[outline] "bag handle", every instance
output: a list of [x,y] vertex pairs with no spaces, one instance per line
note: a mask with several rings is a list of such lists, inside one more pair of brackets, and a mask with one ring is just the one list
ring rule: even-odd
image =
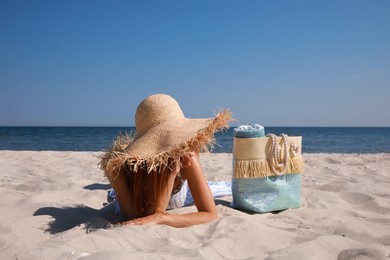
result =
[[267,137],[270,137],[271,144],[270,147],[270,163],[269,165],[272,172],[277,175],[283,175],[287,168],[289,160],[289,150],[288,137],[287,135],[282,133],[281,136],[281,145],[277,144],[277,136],[274,134],[268,134]]

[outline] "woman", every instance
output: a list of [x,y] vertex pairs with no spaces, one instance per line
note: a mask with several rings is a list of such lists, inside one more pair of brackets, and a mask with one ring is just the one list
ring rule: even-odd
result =
[[[163,224],[175,227],[183,227],[210,222],[218,217],[213,197],[205,178],[199,162],[199,152],[207,149],[207,145],[212,144],[215,132],[228,126],[227,124],[231,119],[231,113],[227,111],[220,112],[215,118],[201,119],[195,119],[185,118],[179,105],[171,96],[159,94],[148,97],[139,104],[136,111],[136,135],[132,138],[128,136],[120,136],[115,142],[111,150],[102,155],[100,166],[116,191],[116,198],[119,203],[121,214],[127,219],[122,223],[128,225]],[[175,193],[180,192],[187,183],[191,193],[198,212],[180,215],[168,214],[165,212]]]

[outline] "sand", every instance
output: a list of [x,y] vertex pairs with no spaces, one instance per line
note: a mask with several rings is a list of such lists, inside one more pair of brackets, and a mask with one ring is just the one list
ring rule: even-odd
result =
[[[181,229],[161,225],[135,226],[114,226],[104,218],[112,214],[112,204],[107,204],[107,190],[111,187],[97,166],[99,153],[89,152],[19,151],[0,151],[0,259],[200,259],[390,259],[390,154],[304,154],[306,169],[303,174],[302,191],[302,206],[297,209],[290,209],[277,213],[249,214],[230,207],[231,197],[216,200],[220,218],[210,223]],[[230,180],[232,154],[203,154],[201,160],[205,173],[210,181]],[[182,213],[194,211],[196,207],[186,207],[171,212]]]

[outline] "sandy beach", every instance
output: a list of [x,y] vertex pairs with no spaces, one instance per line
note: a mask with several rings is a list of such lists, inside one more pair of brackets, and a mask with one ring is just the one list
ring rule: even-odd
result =
[[[287,210],[277,213],[251,214],[230,208],[231,197],[216,200],[220,218],[211,223],[180,229],[163,226],[114,226],[104,218],[113,214],[112,204],[108,204],[107,193],[110,185],[97,166],[99,152],[12,151],[0,151],[0,259],[216,259],[390,259],[390,154],[304,154],[305,168],[302,178],[302,204],[300,208]],[[201,161],[207,178],[212,181],[231,180],[232,154],[202,154]],[[170,213],[184,213],[196,210],[194,206],[175,210]]]

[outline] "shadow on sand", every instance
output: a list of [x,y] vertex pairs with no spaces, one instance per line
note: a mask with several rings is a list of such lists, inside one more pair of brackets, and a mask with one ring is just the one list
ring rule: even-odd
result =
[[[88,207],[84,205],[78,205],[58,208],[54,207],[43,207],[34,212],[33,216],[48,215],[54,219],[48,223],[48,227],[44,231],[52,234],[56,234],[79,226],[84,225],[87,233],[102,228],[107,228],[112,226],[112,223],[116,223],[120,221],[119,216],[115,215],[114,203],[105,203],[103,207],[99,210]],[[93,183],[82,188],[89,190],[109,190],[112,186],[109,184]]]
[[92,190],[108,190],[113,187],[109,184],[95,183],[93,184],[88,185],[84,187],[83,188],[83,189]]
[[87,233],[99,229],[103,228],[104,229],[112,227],[114,223],[120,222],[119,216],[115,215],[114,203],[109,203],[99,210],[88,207],[84,205],[79,205],[59,208],[53,207],[45,207],[41,208],[34,212],[33,216],[49,215],[54,219],[48,223],[48,227],[44,231],[51,234],[55,234],[63,232],[74,228],[79,226],[83,226]]

